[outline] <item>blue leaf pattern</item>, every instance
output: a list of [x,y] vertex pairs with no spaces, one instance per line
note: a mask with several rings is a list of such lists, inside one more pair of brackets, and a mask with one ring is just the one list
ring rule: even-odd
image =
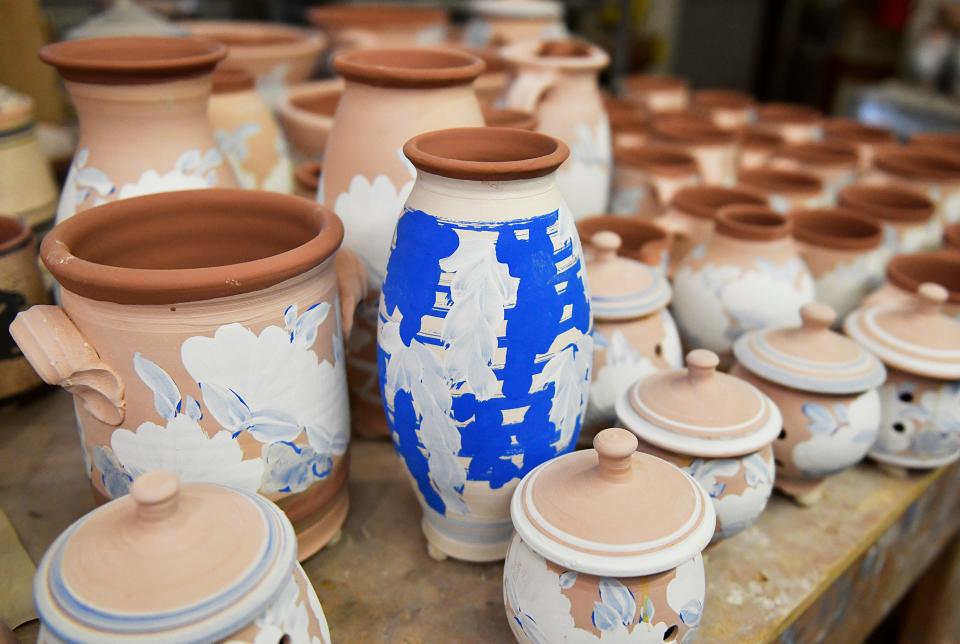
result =
[[679,614],[681,621],[686,625],[692,627],[696,627],[700,624],[703,606],[701,601],[697,600],[690,600],[681,610]]
[[629,626],[633,621],[636,615],[637,609],[636,601],[631,591],[619,581],[613,578],[602,578],[599,583],[600,602],[595,602],[594,615],[594,622],[599,630],[613,630],[620,626]]
[[101,473],[101,480],[110,498],[118,498],[128,493],[130,485],[134,480],[126,471],[115,455],[112,450],[98,445],[93,451],[93,464]]
[[179,390],[174,382],[163,369],[145,357],[141,353],[136,352],[133,359],[135,371],[141,379],[154,394],[154,401],[156,410],[161,417],[169,420],[176,416],[179,409],[181,397]]
[[193,420],[198,421],[202,420],[202,412],[199,402],[192,397],[188,395],[178,404],[177,413],[186,415],[188,417]]
[[250,411],[245,402],[232,390],[215,383],[205,383],[201,382],[200,387],[204,403],[221,426],[232,432],[242,431],[244,422],[250,415]]
[[578,573],[575,571],[566,571],[559,576],[559,584],[562,589],[568,589],[572,587],[575,583],[577,579]]
[[811,432],[815,434],[833,434],[838,428],[837,421],[824,406],[814,403],[804,403],[801,408],[802,412],[808,419],[808,427]]
[[295,493],[305,490],[313,483],[328,476],[333,466],[333,458],[324,454],[318,454],[308,445],[303,446],[284,441],[272,443],[264,447],[262,454],[265,469],[261,486],[263,491],[270,492]]

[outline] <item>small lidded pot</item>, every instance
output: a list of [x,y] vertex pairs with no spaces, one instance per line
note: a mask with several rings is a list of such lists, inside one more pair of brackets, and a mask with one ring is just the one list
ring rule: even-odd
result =
[[315,590],[297,562],[297,541],[291,524],[279,508],[259,495],[226,486],[198,483],[181,485],[175,474],[158,469],[137,479],[128,494],[97,509],[75,522],[54,542],[41,561],[34,580],[34,601],[41,624],[38,642],[151,641],[199,641],[330,643],[329,630]]
[[901,468],[934,468],[954,462],[960,457],[960,322],[943,314],[942,308],[948,297],[947,290],[933,282],[920,285],[914,297],[909,300],[860,308],[849,316],[845,325],[846,333],[878,356],[887,366],[887,381],[879,391],[882,414],[879,436],[868,455],[875,461]]
[[801,326],[770,327],[745,334],[733,345],[737,363],[730,373],[752,383],[772,399],[782,413],[783,427],[773,445],[777,471],[775,484],[778,489],[805,504],[817,502],[824,479],[854,465],[864,457],[876,438],[880,419],[880,405],[876,388],[883,383],[886,374],[883,365],[870,353],[856,343],[829,329],[835,318],[834,311],[822,303],[810,303],[800,308]]
[[662,372],[639,381],[617,399],[616,409],[619,422],[639,437],[641,451],[660,457],[681,467],[699,483],[711,498],[718,518],[714,541],[733,536],[751,525],[762,513],[772,492],[774,480],[774,457],[771,445],[781,429],[781,415],[775,404],[756,387],[736,377],[716,371],[719,358],[709,350],[697,349],[686,356],[686,367]]
[[596,435],[593,449],[572,452],[542,464],[523,478],[511,501],[511,516],[516,530],[504,566],[504,600],[508,622],[518,642],[692,642],[700,624],[705,596],[705,575],[701,553],[714,534],[716,514],[705,491],[688,474],[662,459],[636,451],[638,439],[625,429],[609,428]]

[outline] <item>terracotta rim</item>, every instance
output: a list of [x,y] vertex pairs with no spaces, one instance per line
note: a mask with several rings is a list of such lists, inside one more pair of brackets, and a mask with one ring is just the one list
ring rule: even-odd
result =
[[786,170],[767,168],[760,168],[751,170],[745,170],[741,172],[738,179],[740,184],[769,193],[780,194],[815,194],[823,191],[823,182],[816,176],[808,172],[796,170]]
[[347,80],[383,87],[412,88],[432,88],[453,86],[472,83],[484,70],[484,62],[474,55],[454,49],[434,48],[401,48],[397,49],[362,49],[338,54],[334,60],[334,69]]
[[65,80],[93,84],[141,84],[159,82],[210,73],[227,54],[227,48],[219,42],[200,38],[154,37],[136,36],[86,39],[56,42],[43,47],[37,52],[42,61],[55,67]]
[[295,277],[321,264],[335,253],[343,238],[343,224],[331,211],[307,199],[262,191],[213,188],[148,195],[121,200],[86,210],[55,226],[41,243],[41,258],[56,280],[69,291],[90,299],[127,304],[171,304],[212,299],[259,291]]
[[516,110],[497,108],[483,104],[481,108],[486,126],[491,127],[502,127],[532,131],[536,130],[539,121],[535,115]]
[[481,48],[477,48],[461,47],[460,50],[475,56],[483,61],[485,65],[485,69],[483,74],[504,74],[510,70],[501,56],[498,48],[493,47]]
[[614,153],[614,159],[617,164],[628,167],[638,168],[651,174],[677,176],[695,175],[699,173],[698,165],[693,156],[681,150],[665,146],[649,145],[642,146],[616,146]]
[[784,145],[783,137],[778,133],[753,126],[749,126],[741,131],[741,147],[750,149],[774,150]]
[[[304,84],[303,88],[296,86],[289,91],[286,103],[296,109],[310,114],[327,118],[332,118],[341,99],[343,92],[343,86],[329,83],[326,81],[314,81]],[[318,86],[314,87],[315,82]]]
[[672,206],[685,213],[699,218],[714,219],[718,210],[726,206],[740,204],[767,207],[767,201],[763,196],[747,189],[712,186],[691,186],[679,190],[674,196],[671,202]]
[[793,211],[790,215],[795,239],[814,246],[844,250],[867,250],[879,247],[883,241],[883,229],[874,219],[851,210],[842,208],[823,208]]
[[[544,42],[540,41],[517,42],[500,50],[501,55],[508,65],[529,65],[557,69],[570,72],[596,72],[606,67],[609,63],[609,57],[605,51],[582,40],[570,39]],[[563,49],[577,54],[568,56],[558,55]],[[542,55],[542,51],[547,51],[548,55]]]
[[960,252],[960,222],[955,222],[945,227],[944,234],[944,241],[949,248]]
[[864,184],[856,184],[844,188],[838,195],[838,204],[843,207],[860,210],[867,214],[886,221],[910,222],[921,222],[929,220],[934,214],[937,206],[921,192],[899,187]]
[[479,181],[500,181],[526,179],[544,176],[553,172],[569,157],[569,149],[562,141],[544,134],[509,128],[454,128],[424,133],[409,140],[404,146],[403,152],[417,168],[423,171],[449,178]]
[[244,69],[233,67],[225,67],[219,64],[212,74],[212,94],[222,94],[238,92],[250,90],[255,87],[255,79],[253,75]]
[[219,42],[228,47],[230,57],[235,60],[285,61],[289,59],[315,56],[319,55],[327,43],[326,37],[321,33],[310,28],[272,23],[251,21],[205,20],[179,22],[195,36]]
[[874,144],[893,143],[896,139],[891,131],[883,127],[868,125],[852,119],[833,118],[826,121],[824,125],[824,138],[828,140],[835,140],[854,143],[863,143]]
[[729,109],[744,110],[752,108],[755,104],[755,100],[747,93],[735,90],[721,89],[703,89],[694,91],[692,101],[695,106],[711,110],[718,110]]
[[960,151],[960,133],[954,132],[926,132],[916,134],[911,137],[909,141],[909,145],[933,149],[939,149],[944,151],[955,152]]
[[4,216],[0,216],[0,255],[4,255],[20,248],[32,238],[32,231],[25,223],[15,218]]
[[690,114],[662,116],[655,118],[652,123],[651,128],[657,138],[673,142],[692,145],[731,145],[736,143],[736,133],[719,128],[708,121],[700,119]]
[[308,23],[327,30],[336,30],[357,27],[374,27],[380,29],[396,26],[408,27],[412,26],[446,24],[446,14],[444,10],[426,7],[406,6],[393,3],[320,6],[308,8],[305,13]]
[[774,102],[759,105],[757,109],[757,117],[759,122],[776,123],[817,123],[823,119],[822,113],[815,108],[804,105],[790,103]]
[[788,237],[792,230],[791,222],[786,216],[779,214],[766,206],[735,204],[721,208],[717,213],[715,230],[717,234],[746,241],[771,241]]
[[953,303],[960,303],[960,254],[950,251],[936,251],[938,252],[897,255],[887,264],[886,275],[888,280],[897,287],[909,293],[915,293],[921,284],[928,282],[937,283],[947,289],[949,301]]
[[648,243],[659,242],[667,242],[669,238],[667,231],[652,221],[643,219],[639,217],[626,217],[618,215],[600,214],[581,218],[576,223],[579,236],[584,243],[588,243],[594,234],[604,231],[612,231],[619,235],[622,243],[621,250],[637,250]]
[[627,76],[623,80],[623,85],[624,89],[641,92],[670,91],[687,91],[688,85],[686,81],[678,77],[662,74],[632,74]]
[[849,143],[841,142],[814,141],[786,146],[774,153],[776,158],[786,159],[807,167],[827,167],[842,168],[847,167],[852,168],[858,165],[859,159],[856,148]]
[[317,161],[308,161],[297,165],[294,171],[294,178],[298,185],[311,194],[316,194],[319,188],[319,180],[322,169],[322,163]]
[[960,181],[960,158],[946,153],[936,152],[924,147],[912,147],[888,146],[878,150],[875,161],[876,167],[889,173],[914,179],[953,182]]

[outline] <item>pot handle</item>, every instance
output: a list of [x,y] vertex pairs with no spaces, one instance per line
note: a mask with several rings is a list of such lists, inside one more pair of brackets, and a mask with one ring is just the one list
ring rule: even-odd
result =
[[60,307],[49,305],[38,305],[19,313],[9,327],[10,334],[36,372],[47,384],[61,386],[75,396],[83,407],[97,419],[111,426],[119,425],[123,421],[125,413],[124,386],[118,374],[104,362],[72,321]]
[[537,105],[545,93],[557,81],[557,74],[551,70],[521,70],[508,89],[505,99],[505,108],[517,110],[528,113],[535,113]]
[[350,249],[341,247],[335,258],[335,264],[337,276],[344,340],[348,339],[353,325],[355,311],[359,303],[366,297],[368,290],[368,279],[367,272],[360,258]]

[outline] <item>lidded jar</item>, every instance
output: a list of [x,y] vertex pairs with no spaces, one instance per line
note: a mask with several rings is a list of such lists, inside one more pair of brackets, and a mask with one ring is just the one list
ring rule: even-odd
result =
[[701,621],[705,592],[705,575],[701,553],[713,536],[716,520],[713,504],[701,486],[679,468],[657,457],[637,451],[638,439],[625,429],[609,427],[596,436],[593,449],[577,451],[544,463],[524,477],[511,500],[511,515],[516,531],[504,565],[504,602],[510,626],[518,642],[559,642],[692,641]]
[[887,366],[887,381],[880,390],[881,420],[879,436],[868,455],[875,461],[904,468],[934,468],[960,459],[960,322],[943,314],[942,308],[948,297],[946,289],[934,283],[923,283],[909,300],[863,307],[848,316],[845,326],[846,333],[878,356]]
[[880,361],[858,344],[829,329],[835,318],[835,312],[823,303],[809,303],[800,309],[801,325],[771,327],[744,334],[733,346],[737,362],[731,373],[754,384],[776,404],[783,416],[783,427],[773,445],[777,469],[775,487],[805,503],[816,502],[823,479],[854,465],[862,459],[873,444],[879,425],[880,405],[876,388],[883,383],[886,373]]
[[144,475],[131,486],[130,494],[106,504],[76,521],[53,543],[40,562],[34,581],[34,600],[41,623],[39,642],[78,641],[253,641],[330,642],[329,630],[316,593],[297,561],[297,544],[291,524],[279,508],[257,494],[214,484],[181,484],[173,473],[160,470]]
[[774,457],[771,444],[781,429],[781,415],[775,404],[756,387],[736,377],[716,371],[720,361],[715,353],[699,348],[686,355],[686,367],[661,372],[642,379],[621,394],[616,403],[618,422],[638,436],[640,441],[640,450],[667,460],[682,468],[700,484],[710,497],[716,511],[717,527],[714,540],[730,537],[750,526],[762,513],[772,492],[774,480]]

